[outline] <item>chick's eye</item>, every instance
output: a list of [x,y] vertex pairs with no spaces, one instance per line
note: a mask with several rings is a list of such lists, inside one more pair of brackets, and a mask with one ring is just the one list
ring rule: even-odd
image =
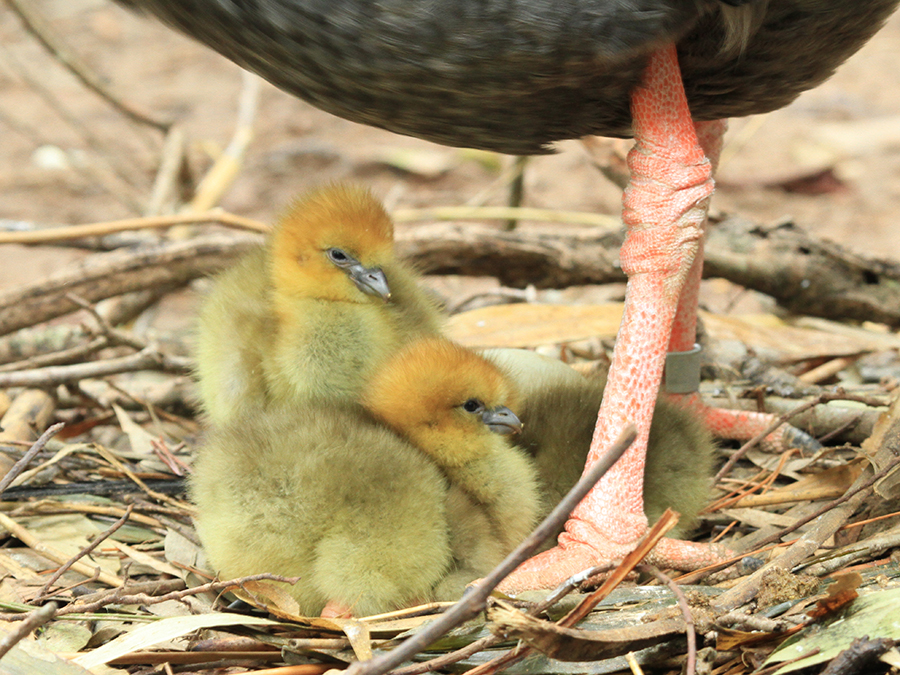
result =
[[480,412],[484,408],[483,404],[480,400],[472,398],[466,401],[462,406],[465,411],[472,413]]
[[345,252],[340,249],[336,248],[331,248],[326,251],[327,255],[331,261],[339,265],[346,264],[352,261],[350,258]]

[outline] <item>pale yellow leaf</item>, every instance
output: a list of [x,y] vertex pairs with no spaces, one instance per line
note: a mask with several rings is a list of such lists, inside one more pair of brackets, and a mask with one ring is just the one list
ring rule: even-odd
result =
[[827,324],[821,322],[815,327],[808,325],[790,325],[770,314],[725,316],[699,312],[708,333],[713,340],[733,339],[755,348],[768,350],[776,354],[783,360],[801,360],[852,355],[871,350],[886,348],[886,343],[896,347],[900,347],[900,340],[894,337],[860,329],[849,332],[823,329]]
[[614,337],[621,321],[622,303],[610,303],[598,305],[513,304],[485,307],[452,316],[447,327],[448,336],[464,345],[475,348],[502,347],[528,347],[581,340],[595,336]]
[[156,437],[147,431],[131,419],[129,415],[121,407],[116,404],[112,404],[120,426],[125,434],[128,436],[132,452],[139,455],[146,456],[154,456],[152,442]]
[[217,613],[170,618],[143,625],[128,633],[93,651],[77,656],[73,661],[82,667],[90,669],[130,653],[148,648],[159,643],[181,637],[199,629],[233,625],[275,625],[279,623],[262,617]]
[[110,540],[110,543],[127,556],[136,562],[146,566],[158,572],[171,575],[176,577],[180,577],[180,571],[168,563],[160,560],[148,554],[133,548],[119,541]]

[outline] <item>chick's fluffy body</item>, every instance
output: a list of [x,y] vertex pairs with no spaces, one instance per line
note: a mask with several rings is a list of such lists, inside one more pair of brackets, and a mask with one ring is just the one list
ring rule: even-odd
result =
[[[246,410],[260,409],[272,404],[353,401],[378,364],[409,338],[437,332],[440,321],[434,302],[416,285],[416,274],[393,255],[393,225],[379,202],[365,190],[338,185],[317,190],[296,201],[279,220],[268,244],[219,276],[201,310],[197,334],[197,373],[203,405],[212,424],[223,423]],[[383,270],[391,290],[391,301],[363,292],[344,271],[330,261],[326,252],[337,247],[368,267]]]
[[[583,472],[606,381],[604,373],[586,377],[561,362],[526,350],[492,349],[482,353],[519,387],[522,402],[517,411],[524,425],[524,432],[515,440],[534,459],[546,504],[552,508],[578,480]],[[715,454],[715,444],[708,430],[694,414],[661,396],[657,402],[651,427],[645,467],[643,492],[645,513],[652,524],[669,506],[682,516],[670,536],[684,536],[695,526],[699,512],[709,501]]]
[[[531,531],[542,506],[533,462],[505,436],[492,432],[482,419],[481,410],[515,404],[516,394],[510,382],[495,366],[473,352],[442,338],[426,338],[406,346],[376,374],[363,395],[363,405],[377,418],[395,430],[441,468],[450,485],[446,505],[455,568],[435,591],[438,598],[457,598],[466,583],[488,572]],[[482,405],[477,412],[466,411],[464,404],[468,401],[476,401]]]
[[297,584],[286,587],[305,615],[316,616],[328,602],[337,602],[359,616],[391,610],[431,598],[435,588],[452,566],[446,502],[447,481],[432,461],[388,429],[368,419],[361,409],[321,405],[289,411],[278,406],[213,429],[196,461],[191,492],[197,507],[196,525],[210,564],[225,578],[268,572],[301,578]]

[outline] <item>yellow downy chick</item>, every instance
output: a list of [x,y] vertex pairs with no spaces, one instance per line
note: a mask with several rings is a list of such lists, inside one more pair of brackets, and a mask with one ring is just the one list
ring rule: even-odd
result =
[[[605,385],[605,375],[583,376],[562,362],[526,350],[508,349],[493,349],[481,352],[516,384],[522,397],[519,415],[524,425],[524,432],[515,439],[534,459],[548,507],[552,508],[582,475]],[[682,516],[670,536],[683,536],[695,526],[699,511],[709,502],[715,455],[715,442],[704,424],[689,411],[661,396],[657,402],[651,427],[644,476],[644,503],[646,516],[652,524],[669,506]]]
[[197,506],[196,526],[211,566],[223,579],[265,572],[300,577],[299,583],[284,588],[297,600],[303,615],[316,616],[328,603],[348,609],[358,617],[430,600],[436,585],[450,572],[452,564],[446,511],[447,481],[433,461],[357,407],[318,405],[292,410],[278,405],[213,428],[195,463],[190,492]]
[[312,192],[294,202],[279,220],[267,246],[255,252],[219,276],[199,315],[196,356],[201,399],[211,423],[220,424],[246,410],[261,409],[272,403],[290,404],[304,401],[333,402],[354,400],[378,364],[409,338],[437,332],[441,319],[433,301],[417,286],[415,272],[396,258],[393,249],[393,226],[382,206],[367,190],[335,184]]
[[438,598],[458,598],[466,583],[487,573],[532,530],[541,507],[535,469],[530,459],[509,440],[522,429],[518,419],[508,406],[516,406],[516,394],[508,379],[490,362],[473,352],[444,339],[426,338],[407,345],[379,370],[366,389],[362,403],[375,417],[391,427],[436,463],[443,471],[450,483],[447,511],[455,569],[435,591]]

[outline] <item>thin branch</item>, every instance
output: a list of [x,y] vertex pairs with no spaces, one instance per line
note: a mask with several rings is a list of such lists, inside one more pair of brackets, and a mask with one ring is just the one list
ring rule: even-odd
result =
[[51,602],[44,606],[29,613],[25,619],[11,632],[4,635],[0,642],[0,660],[5,655],[20,641],[28,636],[31,632],[53,619],[57,614],[57,605]]
[[65,425],[61,422],[49,427],[32,445],[22,458],[16,462],[13,466],[0,481],[0,496],[11,484],[24,470],[27,466],[34,458],[46,445],[52,437],[56,435]]
[[41,589],[33,602],[38,602],[42,600],[53,585],[72,565],[86,555],[92,552],[96,547],[124,525],[136,506],[132,505],[127,506],[126,513],[109,528],[95,537],[93,541],[83,548],[73,557],[67,562],[58,568]]
[[170,123],[154,119],[144,113],[138,111],[109,92],[100,79],[69,51],[66,45],[53,35],[41,16],[32,10],[27,2],[20,0],[6,0],[10,7],[19,17],[29,32],[37,39],[39,43],[89,89],[105,100],[127,117],[138,123],[150,126],[164,133],[168,130]]
[[78,305],[90,313],[95,320],[101,334],[105,336],[113,343],[129,346],[137,351],[141,351],[145,349],[149,346],[146,341],[141,340],[132,334],[124,331],[120,331],[114,328],[97,310],[91,303],[73,293],[67,293],[66,298]]
[[242,86],[238,106],[238,117],[235,131],[229,144],[200,182],[190,205],[190,211],[206,211],[220,201],[222,196],[231,185],[239,173],[242,162],[253,136],[253,125],[258,105],[261,78],[243,69],[242,74]]
[[[496,635],[489,635],[459,649],[420,663],[393,670],[391,675],[419,675],[446,667],[502,642],[503,638]],[[533,605],[524,613],[536,617],[557,603],[586,580],[610,571],[615,566],[610,563],[605,563],[590,569],[580,572],[570,577],[540,602]]]
[[[71,560],[69,556],[42,542],[28,530],[10,518],[6,514],[0,513],[0,525],[34,551],[54,562],[61,565],[68,563]],[[92,577],[96,571],[96,566],[92,566],[80,561],[71,564],[71,569],[86,577]],[[106,572],[101,572],[97,577],[102,583],[117,588],[123,584],[122,580],[116,576]]]
[[578,482],[537,528],[488,575],[471,586],[462,599],[436,620],[392,650],[364,662],[355,662],[346,670],[346,675],[381,675],[411,658],[454,627],[475,616],[483,609],[486,599],[501,581],[537,550],[542,543],[561,527],[571,511],[633,442],[637,434],[634,425],[628,424],[614,444],[581,478]]
[[169,505],[179,509],[183,508],[182,504],[168,496],[152,489],[140,478],[126,466],[108,449],[98,444],[97,449],[98,453],[114,467],[121,472],[130,480],[140,487],[149,497],[155,500]]
[[98,566],[94,574],[91,578],[85,579],[65,587],[60,588],[51,593],[44,595],[42,599],[49,599],[66,593],[70,593],[75,589],[98,581],[101,570]]
[[172,201],[176,201],[177,197],[173,194],[188,173],[186,151],[185,133],[181,125],[173,124],[168,131],[163,146],[160,161],[151,191],[145,215],[150,216],[156,216],[162,214],[166,206]]
[[90,613],[110,604],[133,605],[148,605],[157,604],[171,600],[179,600],[187,597],[209,592],[217,594],[235,587],[240,587],[249,582],[264,580],[268,580],[292,584],[298,581],[300,577],[285,577],[268,573],[264,573],[222,581],[215,581],[193,587],[174,591],[156,596],[143,593],[129,594],[129,588],[123,586],[97,600],[90,602],[77,602],[62,608],[59,612],[59,616],[75,613]]
[[746,453],[760,442],[767,436],[794,417],[821,404],[833,401],[852,401],[864,403],[868,405],[883,405],[883,403],[871,397],[861,396],[846,393],[842,391],[831,393],[823,393],[816,397],[797,406],[790,411],[776,418],[768,427],[745,443],[739,450],[734,453],[718,472],[713,479],[714,484],[721,480]]
[[102,185],[107,192],[129,208],[137,209],[139,205],[140,193],[131,175],[134,171],[134,160],[128,165],[121,163],[117,155],[109,150],[106,143],[93,132],[91,128],[84,123],[83,119],[71,112],[54,90],[44,84],[45,80],[32,75],[28,67],[19,61],[11,52],[7,52],[7,57],[19,76],[39,95],[51,110],[80,136],[84,144],[95,151],[83,168],[89,174],[89,178]]
[[200,213],[189,213],[165,216],[141,217],[87,224],[37,229],[29,231],[7,232],[0,232],[0,244],[12,243],[23,244],[46,244],[107,235],[129,231],[172,227],[185,224],[210,223],[256,232],[267,233],[271,231],[271,227],[264,223],[216,209]]
[[77,382],[83,379],[96,378],[128,372],[144,370],[157,370],[181,374],[191,372],[191,361],[186,358],[166,355],[150,347],[138,353],[123,357],[70,365],[57,366],[7,373],[0,373],[0,389],[11,387],[47,388],[62,384]]
[[[78,603],[79,611],[95,611],[106,604],[113,604],[117,601],[108,598],[118,598],[126,595],[147,594],[153,597],[163,594],[186,589],[186,584],[182,578],[169,579],[144,582],[135,582],[131,581],[118,588],[100,590],[80,597],[74,602]],[[91,610],[86,610],[85,607],[96,607]]]
[[763,539],[754,545],[758,548],[777,541],[784,536],[793,532],[808,523],[843,504],[859,493],[872,487],[875,483],[883,478],[900,465],[900,457],[896,457],[879,471],[857,486],[847,490],[842,496],[823,506],[814,512],[799,519],[791,525],[770,536]]
[[696,675],[696,661],[697,651],[696,632],[692,613],[687,599],[679,586],[669,577],[652,565],[642,563],[636,567],[641,571],[651,575],[669,588],[675,596],[686,625],[686,630],[688,650],[685,671],[686,675]]
[[69,348],[47,353],[35,355],[19,361],[11,362],[0,365],[0,373],[42,368],[51,366],[64,365],[83,360],[108,346],[109,342],[105,336],[95,338],[84,344]]

